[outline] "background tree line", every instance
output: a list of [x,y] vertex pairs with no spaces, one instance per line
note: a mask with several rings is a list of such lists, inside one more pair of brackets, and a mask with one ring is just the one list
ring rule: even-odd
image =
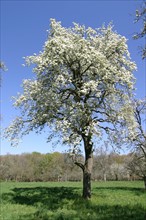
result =
[[[1,162],[0,177],[0,181],[29,181],[27,182],[36,181],[82,181],[82,173],[81,169],[77,166],[75,166],[73,161],[69,154],[56,152],[49,154],[43,154],[36,152],[30,153],[32,154],[27,153],[19,155],[12,155],[8,154],[0,157]],[[106,150],[101,147],[98,151],[95,152],[93,172],[92,176],[92,180],[96,181],[119,180],[134,180],[143,178],[143,177],[138,170],[134,171],[135,167],[135,164],[133,164],[132,159],[133,158],[132,154],[122,155],[112,152],[107,154]],[[80,161],[84,159],[81,155],[79,157]]]

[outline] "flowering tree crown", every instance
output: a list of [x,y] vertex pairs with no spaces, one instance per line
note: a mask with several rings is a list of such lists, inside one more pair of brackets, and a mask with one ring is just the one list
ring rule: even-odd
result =
[[46,125],[51,128],[53,132],[58,132],[62,137],[64,142],[72,145],[77,146],[81,143],[83,136],[90,137],[91,142],[94,136],[100,137],[104,131],[108,132],[125,122],[131,133],[136,125],[133,122],[133,112],[131,106],[131,98],[134,82],[133,72],[136,68],[135,63],[131,61],[130,56],[126,42],[126,38],[113,31],[113,27],[110,23],[107,27],[103,26],[97,29],[87,28],[83,25],[81,26],[75,23],[73,27],[69,28],[62,27],[61,23],[51,19],[50,22],[50,29],[48,33],[48,37],[42,51],[37,55],[26,57],[26,65],[34,65],[33,71],[35,74],[35,79],[28,79],[23,81],[24,92],[15,98],[15,106],[21,109],[21,116],[16,118],[11,125],[7,128],[6,133],[12,142],[17,142],[17,138],[21,135],[27,134],[34,129],[43,129]]

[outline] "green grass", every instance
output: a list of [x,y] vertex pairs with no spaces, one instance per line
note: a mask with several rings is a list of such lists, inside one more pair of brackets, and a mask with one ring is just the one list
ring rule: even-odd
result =
[[3,220],[87,220],[146,220],[146,192],[143,188],[143,181],[129,182],[122,182],[92,182],[92,199],[87,201],[86,201],[81,198],[82,190],[82,183],[61,182],[59,183],[39,183],[41,182],[33,183],[23,183],[5,182],[1,183],[1,213],[0,219]]

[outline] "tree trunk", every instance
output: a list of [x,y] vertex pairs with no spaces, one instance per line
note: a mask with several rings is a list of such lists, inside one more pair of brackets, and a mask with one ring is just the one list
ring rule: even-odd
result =
[[81,168],[83,172],[83,193],[82,195],[84,199],[88,199],[91,198],[91,176],[93,164],[93,144],[91,140],[91,136],[92,135],[88,136],[83,135],[83,137],[82,135],[84,143],[85,157],[85,162],[84,164],[77,161],[75,157],[73,156],[72,158],[75,164]]
[[91,198],[91,172],[87,171],[84,171],[83,174],[83,197],[84,199],[88,199]]
[[88,138],[86,139],[84,139],[85,156],[85,162],[83,172],[83,195],[82,195],[84,199],[88,199],[91,198],[91,176],[93,164],[93,145],[94,144],[90,143],[90,139]]

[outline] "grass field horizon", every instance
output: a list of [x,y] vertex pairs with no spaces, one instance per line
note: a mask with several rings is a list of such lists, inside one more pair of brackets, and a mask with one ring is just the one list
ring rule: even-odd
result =
[[0,195],[1,193],[1,213],[0,219],[3,220],[87,220],[146,220],[146,190],[144,190],[144,186],[143,181],[108,181],[106,182],[92,182],[92,198],[87,201],[83,200],[81,196],[82,194],[82,182],[1,182]]

